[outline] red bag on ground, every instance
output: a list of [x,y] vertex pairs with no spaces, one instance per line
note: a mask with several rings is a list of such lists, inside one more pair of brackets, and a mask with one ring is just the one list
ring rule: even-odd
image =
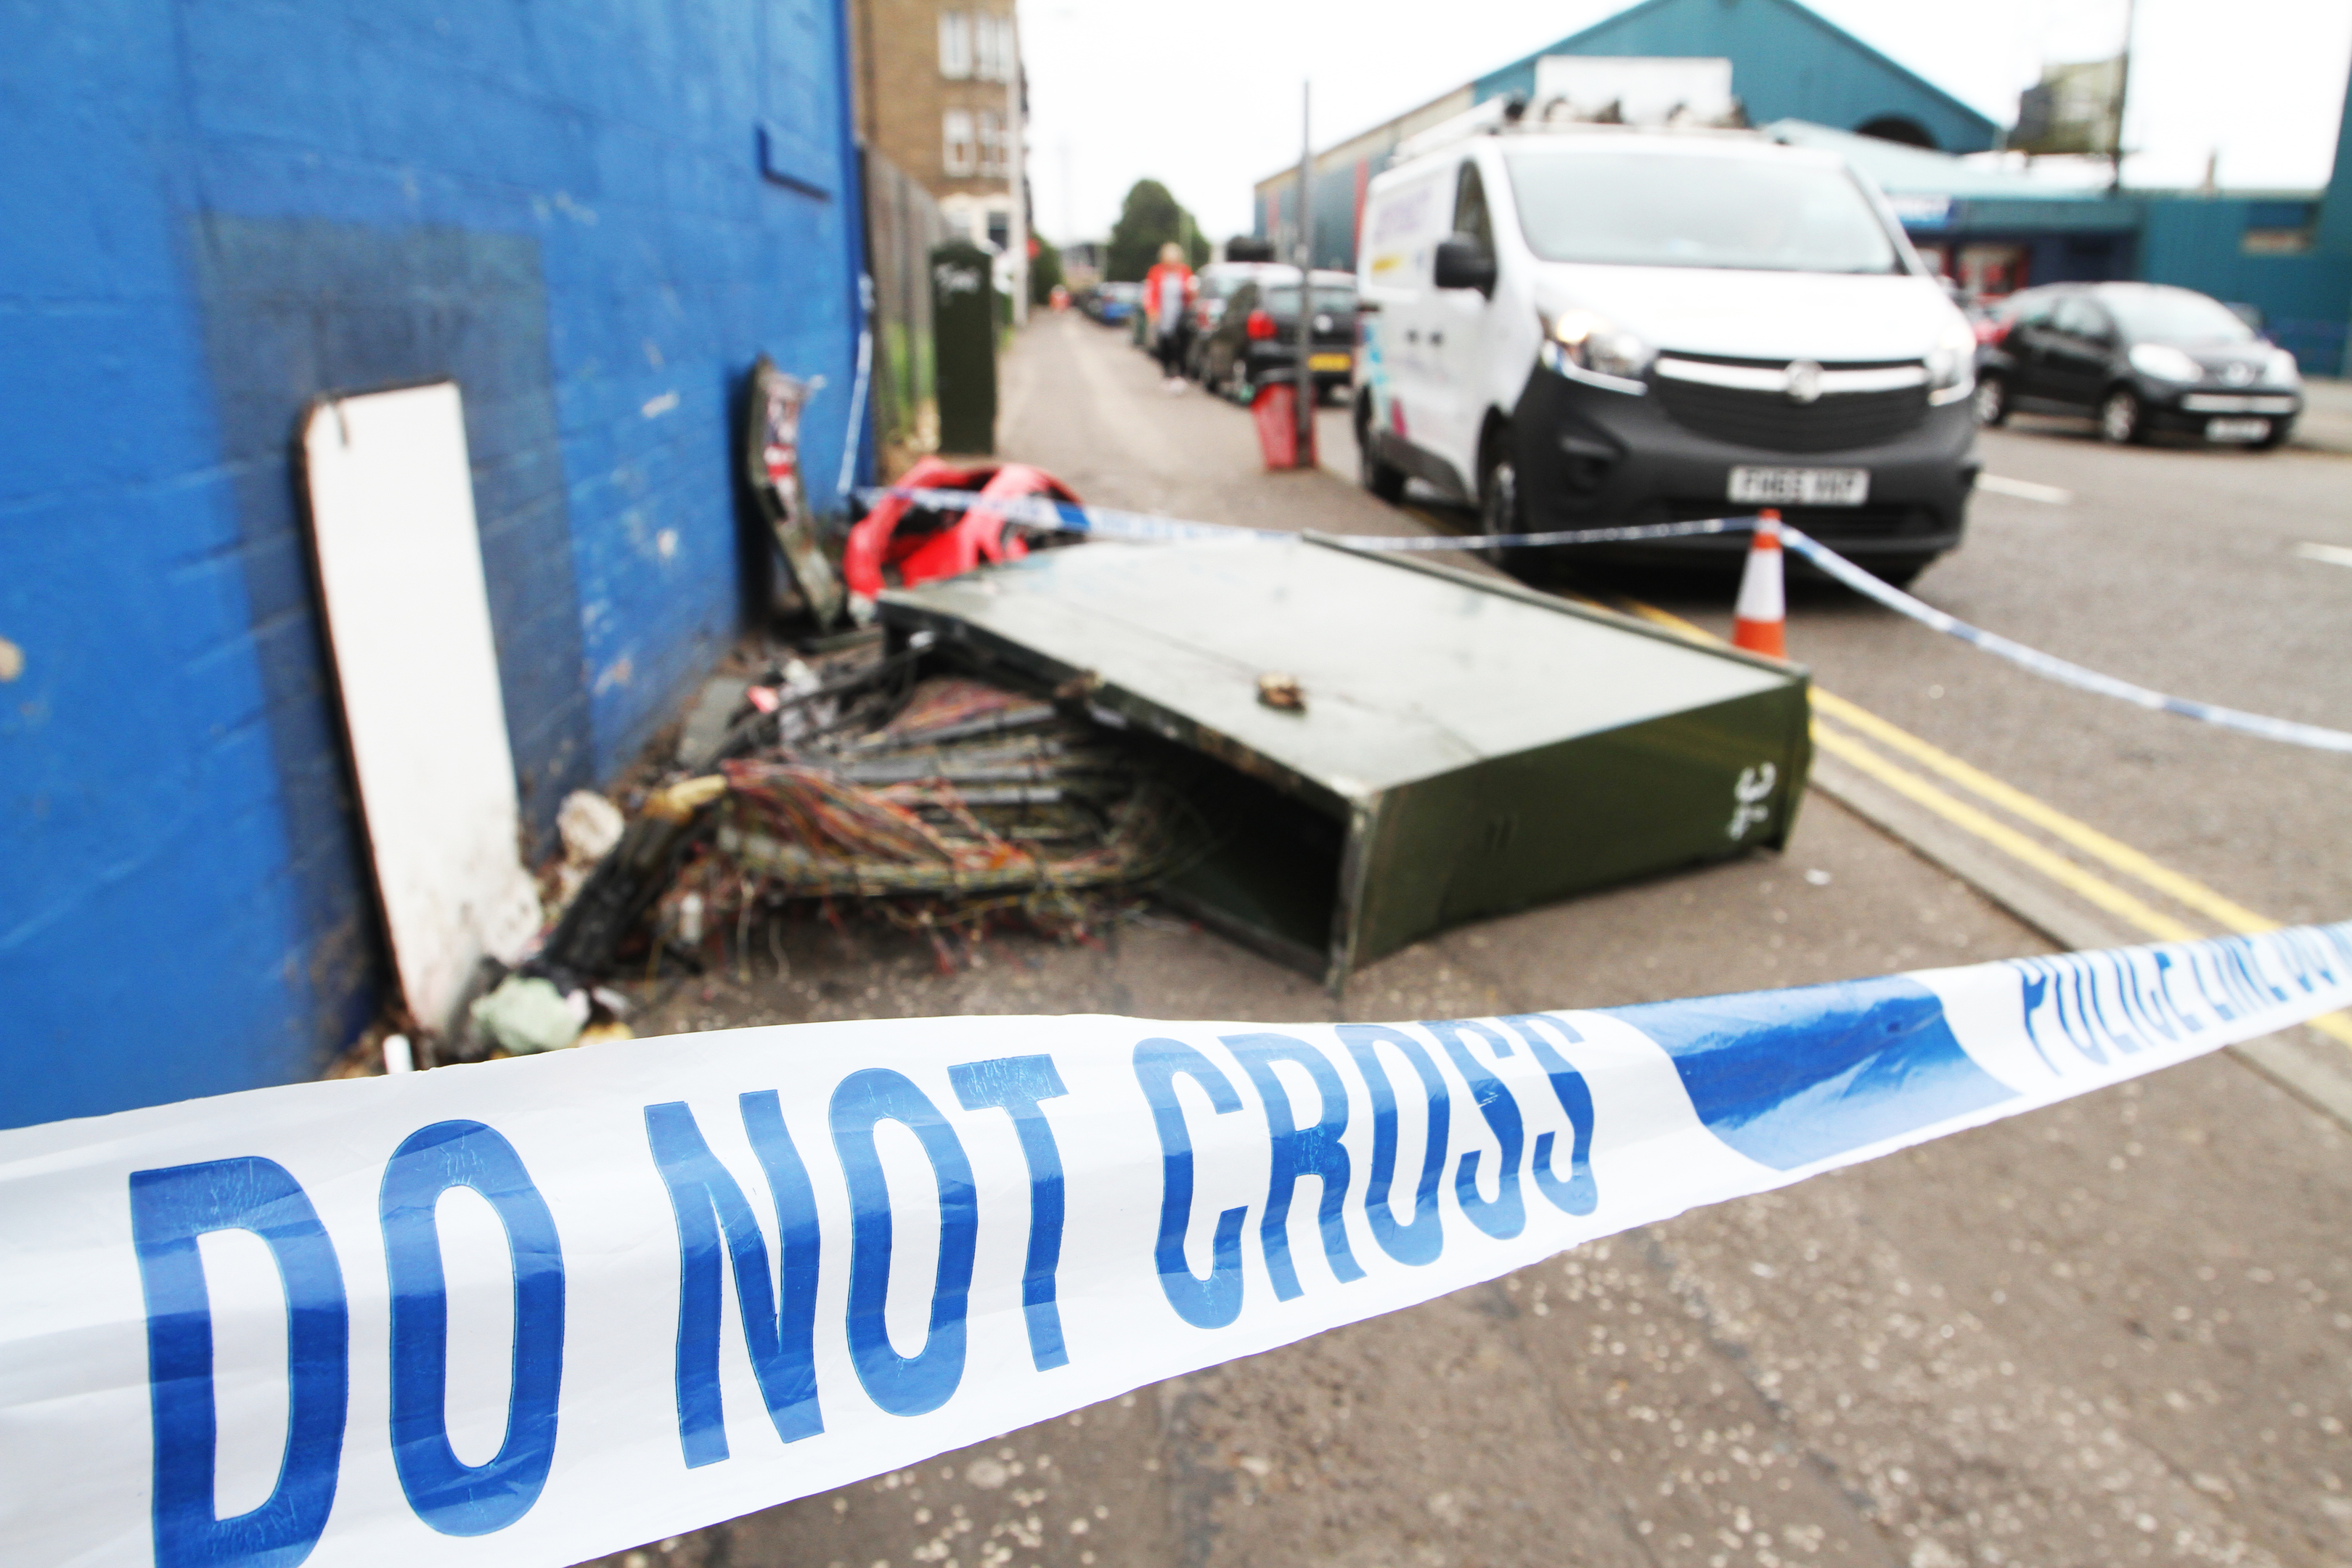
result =
[[1280,470],[1318,466],[1313,424],[1308,425],[1307,449],[1301,461],[1297,442],[1298,427],[1296,387],[1288,382],[1270,380],[1259,387],[1251,405],[1266,469]]

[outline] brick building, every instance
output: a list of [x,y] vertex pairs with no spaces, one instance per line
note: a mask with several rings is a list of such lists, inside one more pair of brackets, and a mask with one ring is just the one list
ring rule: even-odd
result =
[[1022,165],[1024,98],[1015,16],[1011,0],[852,0],[856,126],[862,142],[933,193],[951,226],[1007,258],[999,279],[1021,300],[1028,239]]

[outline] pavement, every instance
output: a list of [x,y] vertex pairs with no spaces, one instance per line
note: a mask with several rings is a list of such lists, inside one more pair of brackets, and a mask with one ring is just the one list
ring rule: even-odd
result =
[[[1580,1248],[1484,1287],[1128,1395],[914,1468],[606,1559],[618,1567],[1205,1568],[1289,1563],[1444,1568],[1560,1562],[1664,1568],[2352,1562],[2352,1264],[2341,1243],[2352,1197],[2346,1123],[2237,1057],[2215,1057],[2053,1109]],[[1341,999],[1184,922],[1141,910],[1081,946],[1000,934],[956,973],[888,928],[797,923],[638,1019],[641,1034],[860,1016],[1087,1011],[1281,1020],[1423,1017],[1645,1001],[2049,951],[2065,918],[2120,919],[2060,879],[1961,875],[2003,852],[1925,807],[1948,840],[1927,846],[1881,823],[1911,798],[1851,764],[1863,810],[1815,790],[1789,848],[1472,926],[1414,946],[1360,973]],[[2352,720],[2330,679],[2352,574],[2292,556],[2286,538],[2352,541],[2334,458],[2131,451],[2024,429],[1987,442],[1994,470],[2075,493],[2069,504],[1980,501],[1972,544],[1921,580],[1933,602],[2105,668],[2326,723]],[[2343,913],[2341,774],[2229,738],[2132,728],[2181,721],[2103,711],[1845,599],[1800,592],[1791,643],[1859,712],[1840,732],[1966,793],[1866,721],[1993,770],[2280,916]],[[1102,503],[1238,523],[1369,533],[1459,528],[1442,507],[1383,507],[1338,473],[1264,474],[1245,415],[1193,392],[1171,397],[1123,336],[1065,316],[1024,331],[1006,362],[1002,445]],[[1600,581],[1581,589],[1719,629],[1729,585]],[[2009,813],[2087,875],[2115,867]],[[1325,413],[1326,463],[1349,466],[1344,414]]]

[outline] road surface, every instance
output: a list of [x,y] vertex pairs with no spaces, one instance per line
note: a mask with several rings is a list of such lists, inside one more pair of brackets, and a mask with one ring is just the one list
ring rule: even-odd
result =
[[[904,1471],[613,1557],[617,1568],[1011,1568],[1444,1567],[1567,1563],[1649,1568],[2334,1563],[2352,1559],[2350,1148],[2343,1125],[2231,1058],[2210,1058],[2132,1086],[1581,1248],[1482,1288],[1135,1394]],[[1816,793],[1789,849],[1451,932],[1372,966],[1337,1008],[1312,984],[1162,916],[1118,923],[1095,949],[995,938],[979,967],[940,977],[928,951],[887,931],[793,926],[771,958],[670,998],[646,1031],[855,1016],[1097,1010],[1172,1017],[1394,1018],[1629,1002],[2045,951],[2047,939],[1931,860]],[[2352,583],[2281,568],[2262,552],[2305,522],[2247,519],[2249,485],[2326,486],[2323,460],[2120,453],[2023,432],[1990,444],[1996,470],[2102,497],[2041,512],[1986,507],[1976,543],[1921,583],[1936,601],[2075,657],[2222,700],[2341,724],[2352,716],[2297,659],[2326,656],[2308,621]],[[1791,639],[1837,689],[2147,843],[2279,915],[2341,913],[2342,773],[2223,737],[2175,734],[2042,691],[1874,611],[1806,599]],[[1121,334],[1053,317],[1026,331],[1007,364],[1005,450],[1058,471],[1091,500],[1234,522],[1384,533],[1428,527],[1328,474],[1264,475],[1244,415],[1192,394],[1171,398]],[[2210,623],[2249,645],[2127,661]],[[1667,607],[1720,626],[1723,593],[1689,589]],[[2168,573],[2133,541],[2133,526],[2189,552]],[[1326,415],[1330,456],[1344,458],[1344,421]]]

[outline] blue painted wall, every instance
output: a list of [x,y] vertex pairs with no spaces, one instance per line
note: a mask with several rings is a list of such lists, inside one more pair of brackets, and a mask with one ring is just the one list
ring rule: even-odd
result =
[[[0,634],[23,655],[0,704],[0,1126],[307,1078],[367,1020],[386,984],[381,936],[310,590],[290,445],[310,397],[447,376],[462,384],[509,719],[527,817],[542,837],[565,791],[612,774],[643,742],[740,625],[746,574],[732,432],[739,383],[755,354],[829,381],[803,425],[811,474],[829,481],[845,441],[856,340],[856,205],[840,0],[87,0],[74,6],[12,6],[0,22],[0,85],[12,151],[0,163]],[[767,122],[797,178],[824,195],[761,177],[759,128]]]
[[1791,117],[1851,132],[1881,116],[1900,115],[1916,121],[1946,153],[1969,153],[1991,149],[2000,130],[1992,121],[1792,0],[1647,0],[1482,78],[1475,85],[1478,100],[1514,91],[1533,95],[1536,60],[1544,55],[1726,58],[1733,61],[1733,88],[1757,125]]
[[2290,207],[2309,217],[2312,204],[2182,195],[2142,197],[2145,214],[2140,238],[2140,279],[2195,289],[2227,301],[2254,304],[2263,312],[2266,333],[2294,354],[2306,374],[2335,375],[2345,374],[2347,315],[2352,311],[2352,255],[2332,254],[2317,246],[2304,254],[2248,254],[2243,247],[2247,228],[2294,227],[2297,224],[2279,221]]

